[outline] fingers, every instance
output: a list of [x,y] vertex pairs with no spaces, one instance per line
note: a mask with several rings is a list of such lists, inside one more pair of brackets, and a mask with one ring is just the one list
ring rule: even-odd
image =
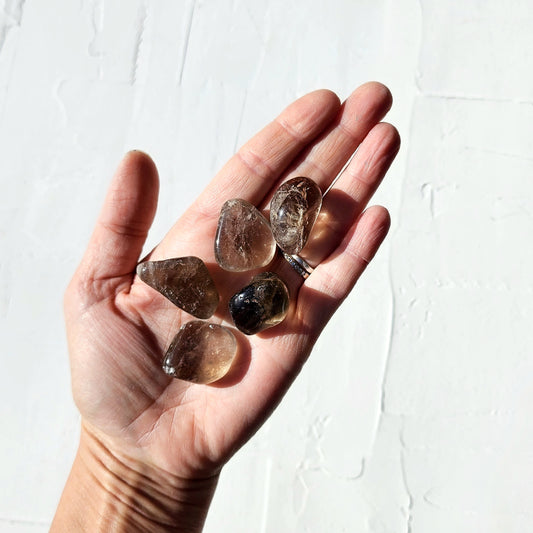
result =
[[[395,127],[387,123],[378,123],[369,133],[359,148],[358,152],[330,191],[341,192],[353,198],[358,205],[365,205],[377,189],[399,150],[401,142],[399,134]],[[328,193],[324,201],[325,206],[329,207]]]
[[243,146],[221,170],[193,205],[191,209],[208,216],[218,217],[222,203],[229,198],[243,198],[256,206],[269,191],[273,184],[302,149],[319,135],[336,116],[340,108],[339,98],[332,92],[327,90],[318,90],[304,96],[290,105],[274,120]]
[[386,114],[392,103],[392,97],[388,89],[380,83],[370,82],[356,89],[341,106],[336,95],[328,90],[315,91],[301,98],[292,104],[276,119],[242,147],[239,151],[223,168],[195,202],[169,232],[156,253],[164,256],[172,253],[177,243],[187,246],[192,246],[196,228],[210,224],[210,230],[214,232],[222,204],[230,198],[243,198],[263,209],[267,208],[273,191],[279,184],[280,180],[297,175],[308,175],[325,191],[373,126]]
[[400,137],[397,131],[392,125],[385,123],[378,123],[368,134],[361,144],[355,156],[334,185],[325,196],[320,215],[306,247],[301,254],[310,264],[316,265],[333,252],[353,223],[361,213],[380,184],[398,152],[400,145]]
[[307,176],[317,183],[324,193],[350,157],[372,128],[386,115],[392,104],[392,95],[386,86],[376,82],[369,82],[357,88],[343,104],[336,121],[332,125],[312,147],[290,170],[289,175],[294,176]]
[[[366,210],[348,232],[335,251],[326,259],[320,263],[299,290],[296,311],[300,319],[309,331],[319,333],[337,308],[347,296],[365,269],[376,253],[387,234],[390,226],[390,217],[388,211],[380,206],[375,206]],[[315,310],[311,314],[308,310]]]
[[155,164],[147,154],[139,151],[131,151],[126,154],[120,163],[113,177],[85,255],[79,269],[85,280],[96,281],[107,281],[112,283],[131,282],[131,275],[134,270],[156,211],[159,186],[158,174]]
[[361,215],[363,210],[385,176],[400,147],[400,138],[396,129],[389,124],[381,123],[373,127],[359,147],[357,153],[338,180],[325,196],[321,212],[307,245],[299,255],[316,268],[305,283],[284,260],[279,267],[293,294],[298,294],[296,310],[298,321],[303,321],[307,332],[318,334],[338,306],[347,295],[386,236],[390,223],[388,212],[382,207],[372,207]]

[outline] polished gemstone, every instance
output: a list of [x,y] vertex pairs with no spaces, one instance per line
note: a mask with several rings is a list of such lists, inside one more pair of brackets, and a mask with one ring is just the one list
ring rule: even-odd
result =
[[148,261],[138,264],[137,273],[142,281],[158,291],[176,305],[193,316],[204,319],[209,318],[217,308],[219,301],[219,294],[206,266],[202,260],[193,256],[156,261]]
[[229,370],[237,351],[237,342],[230,330],[220,325],[202,321],[192,321],[183,325],[172,341],[165,355],[163,363],[163,369],[165,373],[178,379],[202,384],[211,383],[223,377]]
[[276,245],[267,220],[253,205],[243,199],[233,199],[226,202],[222,207],[218,224],[215,241],[215,256],[218,263],[223,269],[231,271],[244,271],[262,267],[270,263],[275,253]]
[[278,188],[271,201],[270,210],[270,220],[273,235],[279,247],[288,254],[298,254],[305,245],[318,215],[322,204],[322,195],[319,187],[311,179],[304,177],[298,177],[287,181]]
[[248,335],[254,334],[278,324],[283,321],[287,314],[289,306],[289,292],[284,282],[274,272],[265,272],[253,278],[250,284],[239,291],[230,299],[229,306],[231,316],[237,328],[244,333]]

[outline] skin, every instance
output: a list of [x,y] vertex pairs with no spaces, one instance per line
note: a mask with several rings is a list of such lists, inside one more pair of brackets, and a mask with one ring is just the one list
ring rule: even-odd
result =
[[[50,531],[201,531],[221,468],[242,444],[247,441],[271,413],[301,369],[323,327],[353,287],[385,237],[391,222],[386,208],[376,206],[365,209],[401,146],[396,128],[381,121],[393,102],[389,90],[375,82],[358,87],[342,105],[334,92],[318,90],[295,101],[236,153],[150,254],[150,260],[196,255],[206,262],[222,297],[212,321],[232,327],[239,345],[237,358],[228,375],[212,385],[197,385],[169,378],[160,369],[161,356],[182,324],[193,319],[142,282],[134,272],[157,208],[158,180],[156,166],[147,154],[137,151],[127,153],[115,173],[89,245],[65,295],[65,312],[72,376],[73,396],[82,416],[80,446]],[[282,324],[253,336],[245,336],[233,328],[226,309],[230,296],[249,282],[255,272],[239,274],[224,272],[214,261],[213,242],[221,205],[229,198],[244,198],[266,212],[273,192],[284,180],[301,175],[309,176],[325,191],[356,149],[356,155],[324,199],[322,211],[308,243],[300,255],[316,268],[305,282],[279,256],[270,267],[287,282],[291,295],[290,313]]]

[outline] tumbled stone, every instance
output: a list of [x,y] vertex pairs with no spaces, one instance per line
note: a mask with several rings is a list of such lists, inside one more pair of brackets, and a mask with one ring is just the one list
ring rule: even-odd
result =
[[218,263],[225,270],[240,272],[266,266],[271,262],[275,253],[276,245],[267,220],[253,205],[243,199],[233,199],[226,202],[222,207],[218,224],[215,241],[215,256]]
[[289,180],[281,185],[274,194],[270,207],[270,217],[271,229],[278,246],[285,252],[289,254],[298,254],[305,245],[318,215],[322,204],[322,196],[320,188],[311,179],[304,177],[298,177]]
[[287,314],[289,306],[289,292],[285,284],[278,275],[272,272],[265,272],[254,277],[249,285],[243,288],[230,299],[229,308],[234,323],[239,330],[248,335],[254,334],[278,324],[283,321]]
[[142,281],[158,291],[176,305],[193,316],[204,319],[209,318],[217,308],[219,301],[219,294],[206,266],[202,260],[193,256],[156,261],[148,261],[138,264],[137,273]]
[[220,380],[229,370],[237,352],[237,342],[230,330],[220,325],[201,321],[192,321],[183,325],[172,341],[165,355],[162,367],[165,373],[175,378],[195,383],[205,384]]

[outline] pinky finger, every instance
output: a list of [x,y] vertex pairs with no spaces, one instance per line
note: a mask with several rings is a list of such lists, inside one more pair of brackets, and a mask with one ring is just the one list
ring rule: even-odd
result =
[[[382,206],[373,206],[363,212],[334,252],[317,266],[311,275],[301,287],[298,295],[297,312],[307,326],[309,331],[319,333],[329,320],[338,307],[350,292],[365,269],[376,253],[387,234],[390,227],[390,217],[388,211]],[[316,310],[312,313],[308,313],[310,309]]]

